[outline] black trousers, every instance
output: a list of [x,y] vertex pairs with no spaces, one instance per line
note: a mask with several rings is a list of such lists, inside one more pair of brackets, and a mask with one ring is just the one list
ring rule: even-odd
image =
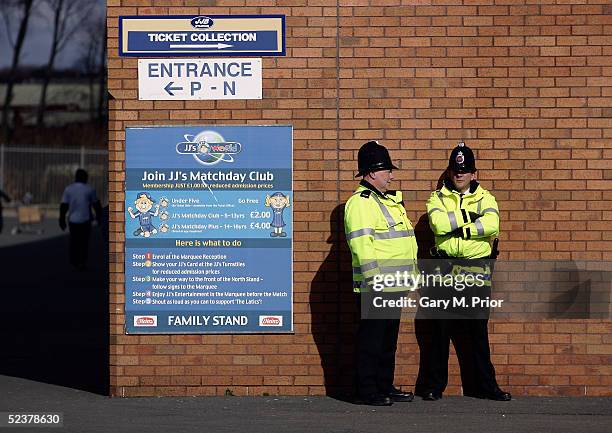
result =
[[361,313],[361,318],[359,323],[357,347],[357,391],[360,396],[365,396],[376,393],[387,394],[393,386],[395,367],[395,360],[401,313],[401,308],[375,308],[372,302],[374,297],[380,296],[386,299],[398,299],[404,294],[402,292],[388,294],[364,293],[359,296],[359,305]]
[[82,267],[86,265],[88,256],[88,251],[91,226],[91,222],[87,222],[83,223],[69,223],[70,239],[70,260],[71,264],[77,267]]
[[490,358],[490,353],[488,333],[488,319],[417,319],[414,324],[420,351],[420,365],[415,390],[417,395],[423,395],[430,392],[443,393],[448,383],[448,364],[450,343],[452,340],[458,358],[464,395],[471,396],[494,392],[498,387],[495,376],[495,370]]

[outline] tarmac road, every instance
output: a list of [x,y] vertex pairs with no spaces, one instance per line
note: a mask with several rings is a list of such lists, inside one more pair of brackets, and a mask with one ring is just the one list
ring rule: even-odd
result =
[[22,412],[31,411],[62,412],[65,426],[51,429],[34,427],[14,431],[87,433],[110,432],[126,433],[231,432],[259,433],[294,432],[304,433],[327,432],[342,433],[397,432],[439,433],[443,432],[558,433],[610,433],[612,426],[612,398],[574,397],[519,397],[510,402],[497,402],[458,397],[444,398],[437,402],[425,402],[417,398],[413,403],[397,403],[391,407],[379,408],[360,406],[326,397],[233,397],[149,398],[110,398],[79,390],[12,377],[0,376],[0,411]]

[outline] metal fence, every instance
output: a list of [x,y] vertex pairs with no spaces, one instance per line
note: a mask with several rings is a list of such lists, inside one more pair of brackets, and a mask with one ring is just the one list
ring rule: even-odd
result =
[[31,203],[55,208],[60,202],[64,188],[74,181],[75,171],[79,168],[84,168],[89,174],[89,183],[95,188],[98,196],[103,205],[108,204],[108,150],[90,149],[83,147],[79,149],[64,149],[8,146],[0,145],[0,187],[16,202],[23,202],[26,195],[30,197]]

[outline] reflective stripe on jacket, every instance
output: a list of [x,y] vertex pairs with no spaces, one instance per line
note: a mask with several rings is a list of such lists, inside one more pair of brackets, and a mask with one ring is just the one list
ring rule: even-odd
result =
[[[474,258],[482,258],[489,257],[491,253],[490,239],[499,233],[499,210],[495,198],[491,193],[480,186],[477,182],[473,181],[468,192],[462,195],[458,191],[450,189],[446,184],[439,190],[433,191],[427,202],[427,210],[430,226],[435,236],[436,247],[444,251],[451,257]],[[479,216],[472,221],[469,212],[475,213]]]
[[[405,271],[412,274],[419,273],[416,265],[417,245],[412,224],[408,218],[403,205],[401,192],[388,192],[383,194],[378,191],[367,182],[363,181],[346,203],[344,220],[346,237],[351,251],[353,272],[353,287],[355,292],[372,290],[376,275],[403,273]],[[389,288],[385,287],[384,291],[395,291],[406,290],[410,287],[397,287]]]

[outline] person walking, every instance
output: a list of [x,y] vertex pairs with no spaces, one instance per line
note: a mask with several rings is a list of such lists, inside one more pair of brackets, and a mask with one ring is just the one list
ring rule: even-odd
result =
[[[430,226],[435,236],[435,246],[432,250],[432,256],[447,264],[445,274],[455,276],[464,274],[480,275],[484,290],[490,292],[491,270],[489,259],[492,255],[491,241],[499,232],[499,209],[494,196],[477,182],[477,173],[474,152],[462,142],[452,150],[443,185],[439,190],[433,191],[426,205]],[[469,319],[462,315],[453,317],[451,313],[445,312],[435,318],[428,320],[430,336],[427,344],[420,344],[421,353],[419,371],[415,392],[425,400],[433,401],[442,398],[448,379],[449,344],[452,338],[460,363],[463,392],[467,396],[503,401],[511,400],[511,394],[501,390],[496,381],[495,370],[490,358],[488,327],[488,309],[484,315],[482,309],[468,309],[472,315]],[[465,288],[458,288],[455,281],[454,295],[459,295]],[[417,322],[416,329],[420,327]]]
[[91,228],[92,214],[92,208],[95,213],[95,217],[100,224],[102,216],[102,209],[94,188],[87,184],[88,179],[88,175],[86,171],[82,169],[77,169],[75,175],[75,182],[67,186],[63,193],[60,206],[59,225],[63,232],[66,228],[66,217],[68,214],[68,222],[70,237],[70,261],[73,266],[79,270],[85,270],[87,264],[89,240]]
[[3,207],[2,203],[4,199],[7,202],[11,202],[11,198],[1,189],[0,190],[0,233],[2,233],[4,220],[3,219]]
[[380,308],[382,300],[398,300],[406,289],[402,287],[379,288],[376,283],[385,272],[404,271],[413,272],[416,268],[417,246],[412,225],[403,206],[402,193],[389,188],[393,178],[392,171],[397,168],[392,162],[388,150],[376,141],[369,141],[359,148],[357,177],[362,177],[358,187],[346,203],[344,220],[346,237],[351,252],[353,273],[353,289],[359,296],[359,306],[361,313],[357,338],[357,403],[376,406],[387,406],[397,402],[411,402],[414,397],[413,393],[400,390],[394,386],[395,357],[400,323],[401,308]]

